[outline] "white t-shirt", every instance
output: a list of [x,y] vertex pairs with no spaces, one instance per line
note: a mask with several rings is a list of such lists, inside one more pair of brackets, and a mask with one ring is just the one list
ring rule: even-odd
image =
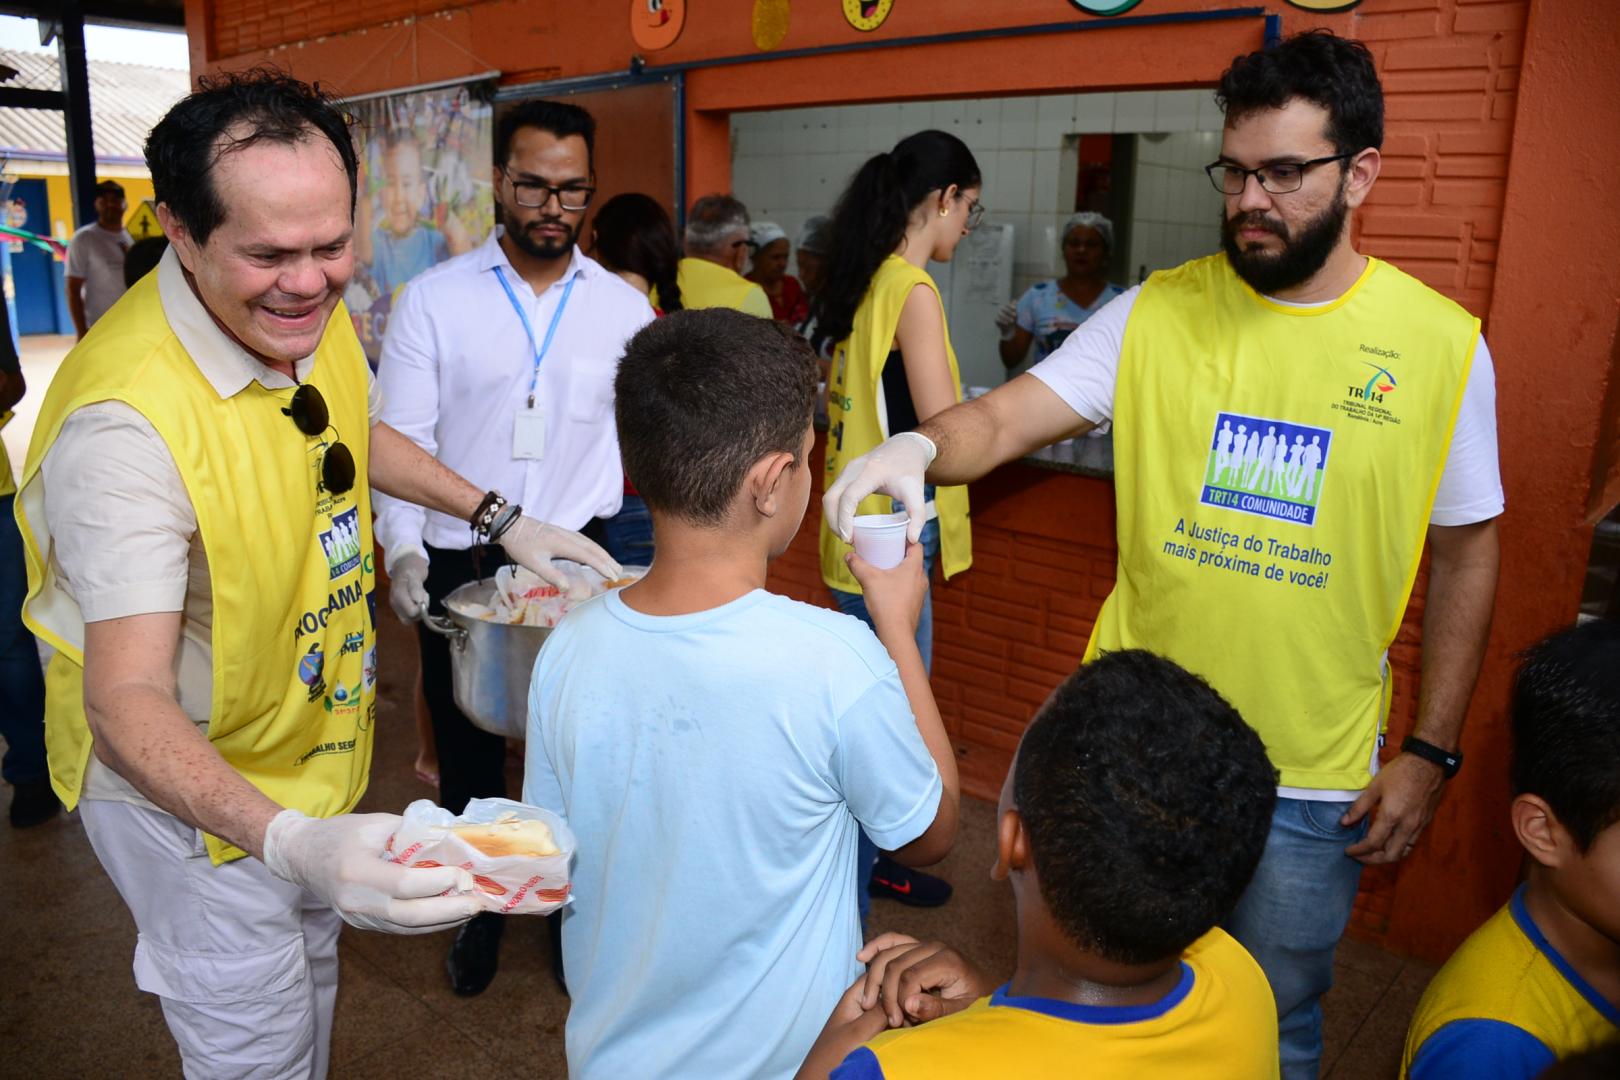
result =
[[[1429,523],[1442,526],[1459,526],[1488,520],[1503,513],[1504,498],[1499,469],[1495,409],[1494,367],[1482,335],[1477,345]],[[1141,286],[1132,287],[1075,329],[1052,355],[1029,370],[1079,415],[1096,423],[1112,420],[1115,386],[1127,321]],[[1273,303],[1289,303],[1271,298]]]
[[894,663],[867,626],[850,617],[757,589],[719,608],[666,618],[636,612],[614,592],[577,608],[549,635],[535,666],[530,693],[524,801],[563,813],[578,840],[571,905],[564,909],[563,950],[572,1004],[565,1031],[570,1075],[584,1077],[788,1078],[794,1075],[842,992],[860,971],[855,849],[862,828],[882,850],[902,847],[927,831],[938,810],[942,781],[919,732]]
[[69,242],[65,276],[84,279],[83,298],[87,325],[93,325],[125,292],[124,269],[125,254],[134,241],[123,227],[111,231],[93,222],[76,231]]

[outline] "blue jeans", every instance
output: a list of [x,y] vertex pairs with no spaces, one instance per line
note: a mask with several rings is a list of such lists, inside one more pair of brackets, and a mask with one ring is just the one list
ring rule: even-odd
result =
[[[863,928],[870,909],[869,885],[879,850],[862,830],[859,834],[857,854],[857,895]],[[931,670],[932,628],[931,589],[925,595],[915,639],[926,670]],[[831,588],[833,599],[841,611],[866,623],[870,628],[873,624],[862,595]],[[925,576],[930,578],[939,553],[939,528],[937,520],[927,522],[919,538],[923,551]],[[927,495],[933,496],[930,487]]]
[[1351,804],[1279,798],[1264,853],[1253,878],[1225,926],[1263,968],[1274,994],[1279,1016],[1279,1044],[1283,1080],[1316,1080],[1322,1049],[1322,997],[1332,986],[1336,946],[1349,922],[1363,865],[1343,852],[1367,833],[1368,818],[1347,829],[1338,823]]
[[44,735],[44,686],[37,642],[21,621],[21,612],[27,589],[26,567],[21,537],[13,515],[14,495],[0,496],[0,734],[8,745],[0,766],[0,777],[10,784],[25,784],[45,779],[47,771]]
[[602,520],[605,541],[604,546],[612,558],[623,566],[650,566],[654,549],[654,536],[650,515],[645,502],[640,496],[626,493],[619,514]]

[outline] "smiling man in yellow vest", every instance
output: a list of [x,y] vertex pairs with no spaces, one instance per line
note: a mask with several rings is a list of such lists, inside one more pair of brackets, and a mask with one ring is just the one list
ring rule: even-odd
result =
[[[1137,647],[1160,652],[1209,680],[1259,732],[1280,775],[1280,797],[1264,859],[1227,927],[1263,965],[1278,1001],[1283,1076],[1315,1077],[1321,1048],[1321,995],[1331,986],[1333,951],[1350,915],[1362,864],[1396,862],[1410,852],[1458,764],[1461,729],[1488,633],[1499,562],[1494,520],[1504,508],[1497,465],[1492,367],[1475,318],[1418,281],[1352,247],[1350,218],[1375,186],[1384,118],[1381,88],[1368,50],[1322,31],[1235,60],[1218,89],[1226,117],[1221,156],[1207,171],[1225,198],[1222,253],[1155,274],[1105,307],[1033,371],[852,461],[825,498],[826,515],[846,536],[857,501],[878,490],[920,507],[922,483],[961,484],[1035,448],[1113,420],[1119,556],[1116,587],[1099,614],[1088,653]],[[1416,735],[1380,770],[1378,753],[1392,695],[1387,650],[1398,631],[1426,540],[1431,557]]]
[[374,571],[369,487],[461,517],[520,563],[547,574],[553,553],[614,569],[604,553],[577,534],[542,524],[476,489],[381,422],[369,371],[340,297],[352,273],[357,164],[345,116],[316,90],[279,73],[220,78],[177,104],[152,131],[145,149],[171,250],[97,323],[65,361],[42,404],[16,507],[29,561],[28,626],[58,649],[47,675],[46,738],[52,784],[64,803],[79,808],[89,840],[137,922],[136,985],[159,996],[188,1076],[322,1077],[326,1072],[341,922],[389,932],[422,933],[463,922],[478,909],[465,870],[400,868],[380,857],[397,815],[351,813],[366,787],[375,723]]

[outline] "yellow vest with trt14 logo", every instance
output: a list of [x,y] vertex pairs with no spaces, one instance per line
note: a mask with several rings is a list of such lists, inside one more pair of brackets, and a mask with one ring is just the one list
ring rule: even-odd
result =
[[1373,259],[1347,293],[1325,306],[1279,305],[1253,292],[1218,254],[1149,277],[1127,323],[1115,395],[1114,444],[1119,557],[1116,586],[1101,610],[1087,653],[1141,647],[1166,655],[1211,682],[1261,735],[1284,786],[1349,791],[1366,786],[1392,696],[1387,653],[1401,622],[1422,553],[1429,517],[1479,332],[1478,319],[1401,271]]
[[[46,741],[53,787],[69,808],[77,804],[92,740],[82,704],[84,621],[77,605],[52,570],[40,466],[68,416],[83,405],[112,400],[127,402],[151,423],[172,455],[191,500],[208,563],[212,598],[212,699],[207,738],[229,764],[274,801],[316,817],[351,811],[365,789],[370,763],[375,703],[374,563],[367,465],[369,431],[366,360],[341,304],[330,319],[307,380],[326,399],[331,419],[325,442],[341,438],[356,459],[357,484],[341,496],[319,489],[323,440],[304,435],[284,412],[294,389],[271,390],[254,381],[227,399],[220,398],[170,329],[160,299],[157,273],[137,283],[68,356],[45,397],[24,472],[16,510],[26,546],[30,587],[23,614],[31,629],[58,649],[47,674]],[[210,835],[206,845],[216,865],[246,853]]]

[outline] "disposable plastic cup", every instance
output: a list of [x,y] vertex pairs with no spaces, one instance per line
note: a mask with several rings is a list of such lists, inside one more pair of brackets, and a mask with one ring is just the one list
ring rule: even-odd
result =
[[856,516],[853,523],[853,547],[862,559],[879,569],[892,569],[904,560],[907,538],[908,516],[904,511],[889,514]]

